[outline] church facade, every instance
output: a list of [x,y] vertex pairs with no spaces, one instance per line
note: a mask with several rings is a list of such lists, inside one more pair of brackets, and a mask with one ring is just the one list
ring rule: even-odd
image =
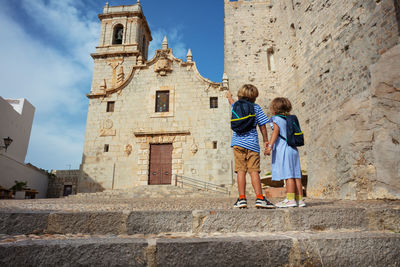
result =
[[113,7],[106,5],[102,14],[99,15],[101,26],[99,45],[92,56],[94,60],[93,81],[91,91],[87,96],[89,100],[89,107],[83,157],[78,188],[80,192],[93,192],[108,189],[124,189],[141,185],[164,184],[173,184],[176,176],[181,175],[219,185],[232,184],[232,164],[230,146],[231,131],[229,126],[230,110],[225,97],[227,88],[220,83],[213,83],[199,74],[190,49],[185,60],[179,59],[174,56],[166,38],[152,59],[148,59],[148,47],[152,36],[139,2],[134,5]]

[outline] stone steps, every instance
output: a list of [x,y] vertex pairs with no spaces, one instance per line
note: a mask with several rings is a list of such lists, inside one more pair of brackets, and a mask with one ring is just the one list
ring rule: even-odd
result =
[[156,234],[169,232],[212,233],[261,232],[259,233],[285,231],[322,231],[345,230],[370,231],[387,231],[400,232],[400,208],[385,208],[327,207],[321,208],[315,207],[303,208],[264,210],[253,209],[243,210],[192,210],[145,211],[98,212],[94,211],[86,212],[4,212],[0,212],[0,234],[74,234],[78,233],[93,234]]
[[0,265],[5,266],[140,266],[400,266],[399,248],[400,244],[400,235],[395,233],[375,232],[336,232],[306,233],[295,232],[275,233],[243,233],[201,236],[182,234],[177,233],[161,236],[99,236],[77,237],[71,236],[64,238],[47,236],[46,239],[22,238],[12,242],[12,237],[0,241]]
[[[261,210],[252,207],[242,210],[232,209],[232,198],[200,199],[166,199],[162,201],[154,199],[137,199],[133,202],[139,206],[126,206],[124,211],[104,211],[99,208],[108,203],[114,205],[127,204],[124,200],[82,201],[87,205],[98,201],[99,210],[74,211],[68,209],[72,205],[84,205],[79,201],[67,199],[49,200],[6,201],[0,203],[0,260],[0,265],[11,266],[68,266],[83,265],[116,266],[332,266],[400,266],[400,202],[380,201],[329,201],[309,200],[307,208],[300,208]],[[216,208],[217,203],[221,202],[231,208]],[[38,210],[23,209],[28,204]],[[134,210],[140,206],[145,209]]]
[[102,192],[88,193],[80,193],[73,195],[68,196],[68,198],[73,199],[81,199],[86,198],[93,199],[98,198],[113,199],[136,198],[145,198],[178,197],[199,197],[216,196],[227,195],[222,193],[209,190],[208,191],[189,187],[178,187],[170,185],[156,185],[152,186],[139,186],[134,188],[128,189],[124,189],[106,190]]

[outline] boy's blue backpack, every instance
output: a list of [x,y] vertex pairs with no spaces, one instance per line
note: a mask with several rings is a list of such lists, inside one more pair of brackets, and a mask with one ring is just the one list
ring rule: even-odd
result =
[[244,99],[240,99],[233,104],[232,110],[231,129],[237,133],[242,134],[251,130],[255,126],[256,122],[256,116],[254,108],[254,103],[248,101]]
[[289,146],[296,147],[303,146],[304,144],[304,136],[302,131],[301,130],[300,125],[298,119],[296,115],[289,115],[285,116],[281,115],[276,115],[286,120],[287,124],[286,129],[287,138],[286,139],[282,136],[279,134],[280,137],[286,140],[286,141]]

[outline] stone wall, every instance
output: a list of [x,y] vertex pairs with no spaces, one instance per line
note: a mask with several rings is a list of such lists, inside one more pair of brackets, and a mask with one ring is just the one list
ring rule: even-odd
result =
[[55,170],[50,173],[54,175],[49,175],[49,177],[47,195],[48,198],[59,198],[64,196],[64,187],[67,186],[72,186],[72,190],[71,194],[76,194],[77,192],[77,187],[79,175],[79,170]]
[[[254,77],[266,77],[264,88],[271,97],[281,95],[288,97],[294,105],[294,113],[298,115],[306,138],[306,146],[301,149],[302,169],[307,169],[309,177],[308,195],[321,198],[347,198],[354,199],[377,198],[400,198],[399,146],[398,142],[399,124],[397,119],[400,108],[398,104],[399,71],[397,71],[399,59],[396,46],[399,42],[399,16],[398,1],[388,0],[379,1],[371,0],[333,1],[329,0],[309,1],[286,0],[278,1],[242,1],[232,2],[225,0],[225,68],[231,84],[235,84],[235,78],[242,83],[244,79],[250,81],[245,75],[240,78],[236,74],[244,71],[243,66],[251,66],[254,59],[246,57],[246,51],[259,51],[265,55],[265,46],[273,46],[277,78],[269,78],[265,67],[258,67]],[[235,45],[240,40],[241,28],[234,25],[253,25],[253,34],[244,40],[245,46]],[[251,9],[263,10],[265,15],[252,16]],[[274,85],[274,92],[267,84]]]

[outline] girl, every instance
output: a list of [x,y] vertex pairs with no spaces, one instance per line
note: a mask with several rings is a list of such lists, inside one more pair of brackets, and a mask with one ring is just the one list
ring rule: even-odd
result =
[[273,132],[270,141],[266,146],[265,154],[270,155],[272,149],[272,180],[276,181],[281,180],[286,180],[286,184],[287,198],[284,200],[276,204],[275,206],[280,208],[295,207],[297,206],[304,207],[305,203],[303,199],[303,193],[301,179],[301,173],[299,155],[297,148],[289,146],[286,141],[286,122],[285,117],[292,110],[292,106],[290,102],[287,98],[279,97],[273,100],[270,105],[270,111],[274,116],[271,118],[273,122]]

